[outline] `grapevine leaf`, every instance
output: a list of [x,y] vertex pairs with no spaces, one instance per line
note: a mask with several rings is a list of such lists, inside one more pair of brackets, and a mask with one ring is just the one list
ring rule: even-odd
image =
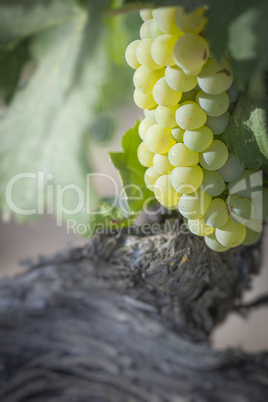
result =
[[153,199],[151,191],[146,188],[144,181],[144,174],[146,170],[140,163],[137,156],[137,149],[141,141],[138,132],[139,121],[134,127],[126,132],[122,139],[122,144],[123,152],[111,152],[110,155],[112,162],[119,172],[123,186],[124,193],[125,193],[130,210],[136,214],[140,213],[148,204]]
[[[44,212],[44,206],[48,203],[58,219],[58,224],[62,219],[72,217],[78,222],[86,222],[88,218],[88,203],[94,204],[96,197],[92,189],[87,188],[87,174],[90,170],[90,165],[87,158],[87,151],[83,143],[83,134],[86,130],[101,95],[101,87],[106,76],[107,59],[101,42],[97,50],[85,64],[75,87],[71,85],[81,45],[83,41],[83,32],[87,18],[86,14],[82,12],[76,19],[43,32],[34,39],[32,45],[32,55],[36,61],[38,66],[36,71],[26,87],[20,89],[16,94],[5,114],[0,121],[0,136],[1,140],[0,157],[0,206],[6,216],[10,214],[10,200],[6,199],[5,188],[12,178],[19,177],[12,188],[12,202],[19,208],[31,212],[31,215],[17,214],[17,219],[23,221]],[[48,185],[53,191],[53,197],[49,198]],[[39,175],[39,180],[32,175]],[[15,175],[24,175],[25,179],[21,177]]]
[[47,1],[43,0],[1,0],[0,5],[0,50],[11,49],[20,41],[47,28],[57,25],[73,18],[79,14],[79,8],[76,0],[51,0]]
[[22,43],[22,44],[11,51],[5,52],[0,52],[0,99],[4,101],[4,102],[8,102],[11,98],[16,88],[18,81],[20,72],[23,65],[28,58],[28,47],[26,43]]
[[267,134],[267,105],[264,101],[254,97],[245,91],[241,94],[229,124],[223,136],[223,139],[231,150],[236,153],[240,161],[246,165],[250,169],[256,170],[261,167],[262,163],[266,163],[265,159],[268,157]]

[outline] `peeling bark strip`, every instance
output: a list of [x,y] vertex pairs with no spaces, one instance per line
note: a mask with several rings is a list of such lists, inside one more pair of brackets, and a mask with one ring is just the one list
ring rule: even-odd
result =
[[211,330],[234,308],[242,292],[250,284],[250,274],[258,272],[260,261],[260,247],[240,248],[236,251],[219,254],[208,251],[200,239],[195,236],[171,232],[146,236],[122,234],[118,237],[96,236],[91,239],[86,247],[68,250],[54,257],[44,259],[27,273],[12,279],[0,281],[0,332],[1,402],[87,402],[91,401],[140,402],[266,402],[268,394],[268,354],[247,355],[235,350],[216,352],[210,349],[207,338]]

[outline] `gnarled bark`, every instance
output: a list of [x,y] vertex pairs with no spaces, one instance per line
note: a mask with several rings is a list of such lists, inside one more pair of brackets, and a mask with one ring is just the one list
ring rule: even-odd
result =
[[215,352],[209,347],[208,337],[212,329],[232,310],[236,309],[243,290],[248,287],[251,273],[257,273],[260,265],[260,247],[241,248],[222,254],[211,253],[199,238],[180,232],[174,220],[174,228],[167,232],[145,236],[137,234],[112,236],[94,236],[84,248],[71,249],[51,258],[44,259],[24,274],[14,279],[5,279],[0,282],[0,337],[1,401],[9,402],[36,401],[78,402],[83,401],[169,401],[257,402],[268,401],[268,353],[249,355],[237,350]]

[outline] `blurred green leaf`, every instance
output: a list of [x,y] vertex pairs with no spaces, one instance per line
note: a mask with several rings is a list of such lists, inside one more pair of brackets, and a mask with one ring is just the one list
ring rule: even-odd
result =
[[122,144],[123,152],[110,152],[110,156],[113,163],[119,172],[123,186],[124,193],[125,193],[130,210],[136,214],[140,213],[148,204],[153,197],[152,192],[146,188],[144,181],[144,174],[147,169],[140,164],[137,155],[137,150],[141,140],[138,133],[139,122],[138,121],[134,127],[126,132],[122,139]]
[[23,65],[27,60],[29,56],[28,51],[28,44],[24,42],[14,49],[10,51],[4,52],[0,52],[0,99],[4,101],[4,102],[8,102],[12,96],[16,88],[18,81],[20,72]]
[[[84,222],[88,221],[85,201],[78,205],[77,192],[79,187],[83,193],[84,197],[88,197],[86,175],[91,170],[83,142],[83,134],[86,130],[101,95],[101,87],[106,76],[107,59],[101,43],[84,65],[76,87],[71,86],[78,56],[84,39],[84,29],[87,19],[87,14],[81,12],[79,18],[46,31],[36,37],[32,44],[32,54],[38,65],[36,72],[26,87],[18,92],[0,123],[0,136],[1,140],[0,157],[0,205],[6,216],[10,211],[5,199],[5,188],[10,179],[15,175],[30,172],[36,174],[41,171],[44,175],[44,183],[39,183],[39,187],[36,180],[30,178],[18,180],[13,189],[13,200],[18,207],[25,210],[42,208],[46,201],[48,184],[54,190],[54,197],[48,201],[54,204],[54,212],[61,219],[62,207],[58,205],[59,211],[55,210],[57,202],[61,202],[61,190],[70,185],[74,188],[64,192],[64,206],[65,210],[77,208],[79,213],[66,212],[64,218],[73,216],[77,222]],[[90,196],[91,204],[95,202],[97,197],[90,188]],[[18,214],[16,219],[23,221],[30,217]],[[39,198],[44,190],[44,200]]]
[[230,122],[222,138],[227,144],[230,150],[236,153],[240,161],[246,165],[250,169],[256,170],[260,168],[263,163],[267,164],[268,153],[267,136],[267,110],[268,105],[267,100],[261,100],[252,96],[248,92],[244,91],[241,95],[234,111]]
[[0,50],[12,49],[17,43],[26,38],[43,30],[65,22],[75,17],[80,13],[79,2],[75,0],[1,0],[0,5]]

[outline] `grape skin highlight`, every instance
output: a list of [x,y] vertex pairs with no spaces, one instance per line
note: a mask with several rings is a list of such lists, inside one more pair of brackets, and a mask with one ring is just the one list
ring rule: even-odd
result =
[[199,165],[193,165],[195,166],[183,167],[175,167],[171,174],[171,182],[175,190],[183,194],[189,194],[194,192],[199,189],[203,179],[203,172]]
[[176,119],[178,126],[185,130],[194,130],[199,128],[205,124],[206,122],[207,117],[205,113],[196,103],[192,101],[188,101],[181,104],[178,108],[176,112]]

